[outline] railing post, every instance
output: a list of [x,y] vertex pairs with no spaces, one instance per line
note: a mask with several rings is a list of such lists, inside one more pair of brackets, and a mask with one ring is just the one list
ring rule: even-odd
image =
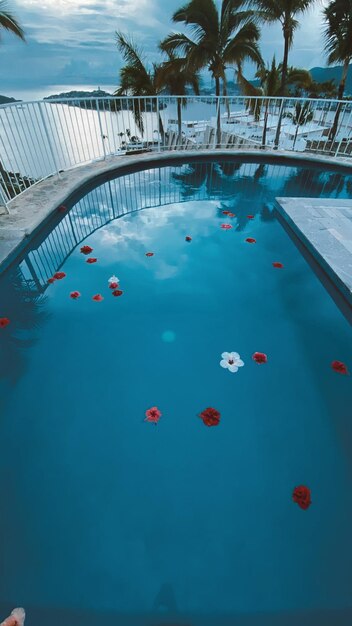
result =
[[[159,154],[161,152],[160,139],[160,120],[159,101],[159,96],[156,96],[156,107],[157,115],[158,141],[158,150]],[[153,109],[153,107],[150,108]]]
[[45,119],[45,117],[42,108],[42,102],[39,102],[39,111],[42,123],[43,123],[44,132],[48,142],[49,147],[55,168],[59,178],[61,178],[60,170],[60,166],[59,166],[51,139]]
[[99,102],[97,98],[96,100],[96,106],[98,115],[98,119],[100,132],[102,143],[103,152],[104,160],[106,159],[106,153],[104,140],[104,136],[101,119],[100,113]]

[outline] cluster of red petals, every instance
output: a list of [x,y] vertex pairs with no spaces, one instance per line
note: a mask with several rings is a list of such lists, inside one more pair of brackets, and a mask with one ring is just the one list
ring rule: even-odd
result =
[[336,360],[334,360],[331,364],[332,369],[336,372],[344,375],[348,375],[349,374],[347,366],[343,362]]
[[221,418],[220,412],[210,406],[202,411],[199,416],[202,420],[204,424],[205,425],[209,427],[218,425],[220,421],[220,416]]
[[191,242],[192,241],[192,237],[190,236],[186,236],[185,239],[187,242]]
[[59,280],[64,279],[66,276],[67,275],[63,272],[56,272],[53,276],[54,279]]
[[222,213],[224,215],[229,215],[230,213],[231,212],[227,210],[223,210]]
[[92,297],[93,300],[99,302],[103,300],[104,299],[102,295],[101,294],[97,294]]
[[145,412],[145,416],[146,416],[144,421],[152,423],[157,424],[162,414],[159,409],[155,406],[156,407],[152,407]]
[[252,356],[252,358],[256,363],[260,364],[267,363],[268,359],[267,355],[264,353],[259,352],[255,352]]
[[109,282],[109,288],[112,289],[117,289],[119,287],[119,283],[115,282],[111,282],[110,284]]
[[10,322],[10,321],[7,317],[3,317],[1,318],[0,319],[0,328],[5,328]]
[[253,215],[247,215],[247,218],[250,219],[254,219],[255,216]]
[[92,264],[97,262],[97,258],[96,258],[91,257],[87,259],[86,262],[87,263]]
[[293,501],[302,509],[304,510],[308,509],[311,504],[311,493],[309,488],[303,485],[294,488],[292,496]]
[[60,205],[58,208],[58,212],[63,213],[67,211],[68,210],[66,206],[64,205]]
[[221,224],[221,228],[225,230],[227,230],[232,229],[232,225],[228,224]]
[[74,291],[70,293],[70,297],[73,299],[78,299],[81,295],[79,291]]
[[278,268],[280,269],[284,267],[282,263],[280,262],[273,262],[272,264],[274,268]]
[[250,237],[245,240],[248,243],[252,244],[256,243],[256,239]]
[[154,253],[152,252],[147,252],[145,255],[145,256],[150,257],[154,256]]
[[50,284],[54,283],[56,279],[54,277],[50,277],[47,282]]
[[80,251],[81,253],[86,255],[91,253],[93,250],[94,249],[87,245],[86,245],[82,247],[81,247]]
[[122,290],[117,289],[113,291],[112,290],[112,295],[116,297],[122,296],[123,292]]

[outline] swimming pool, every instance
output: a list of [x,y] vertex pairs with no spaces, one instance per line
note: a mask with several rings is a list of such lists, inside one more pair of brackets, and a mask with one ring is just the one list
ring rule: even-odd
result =
[[[0,279],[0,316],[10,320],[0,331],[0,476],[1,510],[0,521],[1,607],[26,606],[29,625],[101,624],[103,618],[123,626],[170,624],[189,626],[247,624],[351,624],[351,586],[352,452],[351,377],[335,372],[330,365],[336,359],[351,367],[351,328],[275,216],[275,196],[351,197],[352,177],[316,168],[225,161],[181,163],[131,173],[107,181],[59,209],[49,225]],[[312,504],[305,511],[292,501],[293,488],[302,485],[310,488]],[[66,276],[48,282],[59,271]],[[203,412],[211,406],[219,415]],[[147,414],[153,406],[162,413]]]

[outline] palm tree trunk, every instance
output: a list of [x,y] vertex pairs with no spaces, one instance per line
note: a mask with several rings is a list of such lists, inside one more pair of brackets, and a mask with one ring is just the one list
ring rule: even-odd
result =
[[299,128],[299,124],[297,124],[296,127],[294,138],[292,149],[294,150],[297,138]]
[[217,127],[216,148],[220,147],[221,143],[221,122],[220,101],[220,79],[219,77],[215,77],[216,92],[217,100],[217,116],[216,114],[217,122],[216,120]]
[[[345,89],[345,85],[347,77],[350,60],[350,58],[346,58],[344,62],[342,74],[341,79],[338,90],[338,100],[341,100],[343,97]],[[340,115],[341,107],[341,103],[339,103],[336,110],[334,121],[329,134],[329,140],[333,141],[336,135],[338,128],[338,124]]]
[[284,43],[284,53],[282,65],[281,84],[280,91],[280,95],[284,96],[285,95],[285,91],[287,78],[288,58],[289,50],[289,32],[286,26],[283,27]]
[[182,144],[182,98],[177,98],[177,106],[178,126],[178,146],[180,147]]

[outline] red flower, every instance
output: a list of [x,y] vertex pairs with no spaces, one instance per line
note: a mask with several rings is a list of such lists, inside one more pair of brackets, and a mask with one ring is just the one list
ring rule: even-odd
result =
[[60,280],[66,277],[66,274],[63,272],[56,272],[53,276],[54,279],[59,280]]
[[332,369],[336,372],[344,375],[348,375],[349,373],[347,367],[343,362],[336,360],[331,363],[331,365]]
[[229,212],[228,215],[228,217],[232,218],[236,216],[237,215],[231,212]]
[[301,485],[299,486],[294,488],[292,496],[293,501],[298,504],[299,507],[304,510],[308,509],[312,502],[311,501],[311,493],[309,488],[305,486]]
[[154,256],[154,253],[152,252],[147,252],[145,255],[145,256],[150,257]]
[[81,296],[80,292],[76,291],[74,291],[70,293],[70,297],[73,299],[76,299],[80,297]]
[[232,229],[232,225],[228,224],[223,224],[222,223],[221,228],[226,230],[231,229]]
[[255,216],[253,215],[247,215],[247,218],[250,219],[254,219]]
[[68,210],[66,206],[64,205],[60,205],[58,208],[58,212],[63,213],[67,211]]
[[246,239],[246,242],[251,243],[249,244],[253,244],[256,243],[256,239],[250,237]]
[[157,424],[162,414],[159,409],[155,406],[146,411],[145,414],[146,416],[144,421],[152,423]]
[[91,257],[86,260],[86,262],[90,264],[92,264],[97,262],[97,258],[93,258]]
[[99,302],[103,300],[104,299],[102,295],[101,294],[97,294],[92,297],[93,300]]
[[222,214],[227,215],[229,215],[230,211],[226,210],[224,210],[223,209]]
[[192,240],[191,236],[186,236],[185,239],[187,242],[191,242]]
[[117,289],[119,287],[119,283],[115,282],[111,282],[113,283],[109,283],[109,288],[112,289]]
[[5,328],[10,322],[11,321],[7,318],[5,317],[1,317],[3,318],[0,318],[0,328]]
[[273,262],[272,264],[274,268],[282,268],[284,267],[282,263],[280,262]]
[[56,279],[54,277],[50,277],[47,282],[50,284],[54,283]]
[[220,420],[220,412],[219,412],[215,409],[211,407],[209,407],[202,411],[202,412],[199,416],[203,421],[204,425],[211,427],[212,426],[216,426],[219,424]]
[[122,295],[123,293],[123,291],[121,290],[117,290],[119,289],[112,291],[112,295],[116,297],[118,297]]
[[80,251],[81,253],[86,255],[91,253],[93,250],[94,249],[87,245],[86,245],[84,246],[80,249]]
[[264,353],[259,352],[255,352],[252,356],[252,358],[256,363],[261,364],[266,363],[268,359],[267,355]]

